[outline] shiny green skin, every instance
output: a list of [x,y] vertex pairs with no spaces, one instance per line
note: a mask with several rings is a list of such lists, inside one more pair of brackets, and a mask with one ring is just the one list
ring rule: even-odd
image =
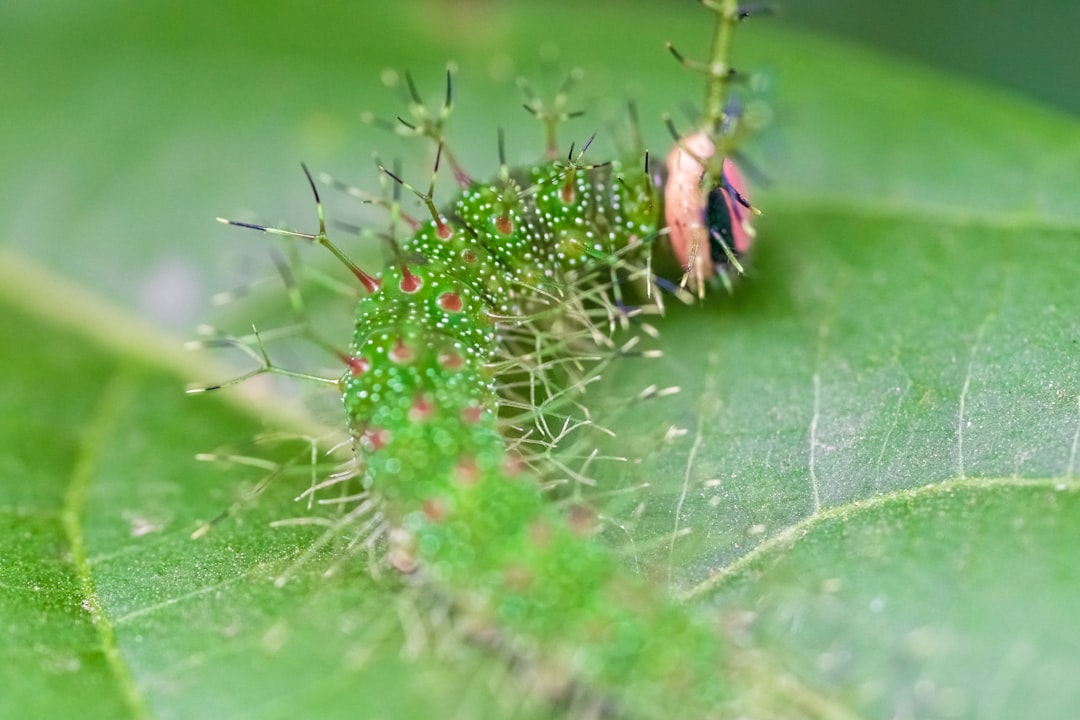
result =
[[366,483],[382,500],[391,531],[390,563],[404,571],[417,570],[459,606],[473,624],[496,633],[545,668],[636,717],[660,716],[693,695],[696,717],[710,717],[724,696],[716,633],[695,626],[687,614],[644,579],[627,573],[605,547],[588,539],[588,523],[542,497],[536,477],[517,470],[497,426],[498,395],[490,366],[501,340],[492,313],[501,317],[530,312],[530,288],[564,282],[567,272],[585,263],[603,263],[614,253],[656,232],[662,214],[655,188],[644,172],[624,172],[621,181],[606,186],[618,169],[574,170],[550,162],[529,171],[527,194],[514,183],[474,184],[457,197],[444,223],[453,233],[444,240],[435,221],[425,222],[402,249],[409,265],[389,267],[381,276],[381,289],[358,302],[353,367],[340,381],[348,421],[356,437]]

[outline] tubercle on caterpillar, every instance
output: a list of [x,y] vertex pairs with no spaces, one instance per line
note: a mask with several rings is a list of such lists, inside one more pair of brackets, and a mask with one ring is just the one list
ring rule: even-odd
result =
[[[527,337],[549,332],[567,355],[584,354],[608,336],[597,332],[597,317],[619,326],[633,312],[608,296],[611,271],[630,267],[652,284],[647,258],[651,238],[669,233],[677,259],[687,270],[682,283],[701,293],[712,276],[722,277],[750,247],[752,209],[731,156],[738,122],[725,107],[726,87],[735,75],[726,63],[732,30],[743,19],[766,10],[726,0],[702,0],[717,17],[711,59],[698,64],[671,50],[682,63],[707,75],[703,123],[692,133],[676,136],[664,187],[645,161],[614,166],[583,163],[583,150],[515,174],[503,167],[495,183],[474,183],[450,157],[461,192],[445,210],[386,168],[385,174],[420,198],[431,218],[411,224],[412,236],[394,244],[394,260],[378,275],[361,270],[330,240],[313,179],[320,231],[308,234],[231,221],[223,222],[323,245],[350,269],[365,290],[356,307],[354,336],[348,351],[337,352],[346,369],[337,380],[355,452],[351,470],[326,482],[360,485],[350,520],[386,537],[385,565],[411,577],[440,602],[449,603],[477,637],[495,637],[546,679],[542,702],[569,702],[576,717],[668,717],[674,701],[685,718],[727,717],[734,714],[732,681],[745,671],[718,629],[690,614],[642,577],[627,573],[612,553],[591,539],[598,520],[586,506],[550,503],[528,460],[509,448],[499,422],[500,399],[494,367],[527,344],[512,339],[516,327]],[[443,157],[442,115],[408,127],[434,141]],[[502,370],[530,372],[530,365],[510,363]],[[262,352],[262,371],[280,372]]]

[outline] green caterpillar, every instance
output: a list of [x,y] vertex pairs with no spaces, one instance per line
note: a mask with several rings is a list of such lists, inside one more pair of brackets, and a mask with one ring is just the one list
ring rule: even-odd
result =
[[544,680],[540,702],[557,703],[579,717],[669,717],[675,705],[681,718],[735,717],[733,683],[748,669],[716,627],[695,618],[642,577],[630,574],[606,548],[590,539],[596,520],[587,508],[550,502],[533,467],[543,460],[508,442],[499,419],[501,378],[518,373],[549,374],[571,384],[573,371],[530,355],[528,339],[538,337],[570,359],[589,354],[606,339],[605,326],[624,325],[628,315],[612,277],[651,279],[648,257],[656,238],[669,236],[688,283],[700,290],[711,277],[723,276],[749,247],[751,207],[729,156],[738,119],[725,111],[724,92],[732,76],[725,57],[733,27],[751,13],[726,0],[707,6],[717,15],[713,59],[703,67],[709,79],[704,117],[698,130],[681,138],[662,172],[652,172],[647,155],[602,165],[583,165],[580,154],[513,173],[505,168],[493,183],[466,181],[459,195],[443,210],[419,192],[431,216],[394,249],[394,261],[376,276],[359,269],[321,231],[309,236],[235,221],[230,224],[299,237],[324,245],[348,265],[368,293],[358,301],[352,344],[340,355],[347,368],[337,382],[355,451],[352,478],[360,482],[360,506],[386,540],[386,564],[417,579],[433,602],[445,604],[474,637],[492,643]]

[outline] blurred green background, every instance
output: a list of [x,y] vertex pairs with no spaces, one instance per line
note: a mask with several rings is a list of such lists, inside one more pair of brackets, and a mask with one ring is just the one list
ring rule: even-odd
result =
[[908,0],[902,3],[885,0],[791,0],[780,4],[783,20],[811,30],[828,32],[840,37],[1001,86],[1008,87],[1040,101],[1074,113],[1080,112],[1080,82],[1077,78],[1075,50],[1080,24],[1080,4],[1059,0]]

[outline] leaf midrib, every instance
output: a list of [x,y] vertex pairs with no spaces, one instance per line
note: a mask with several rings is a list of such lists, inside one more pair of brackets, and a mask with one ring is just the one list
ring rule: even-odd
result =
[[60,519],[69,550],[83,608],[88,612],[109,671],[133,718],[150,720],[153,716],[139,687],[117,644],[112,620],[104,610],[96,591],[87,551],[83,520],[87,499],[102,450],[132,401],[134,388],[130,375],[121,371],[112,375],[106,383],[92,414],[85,420],[76,455],[62,503]]

